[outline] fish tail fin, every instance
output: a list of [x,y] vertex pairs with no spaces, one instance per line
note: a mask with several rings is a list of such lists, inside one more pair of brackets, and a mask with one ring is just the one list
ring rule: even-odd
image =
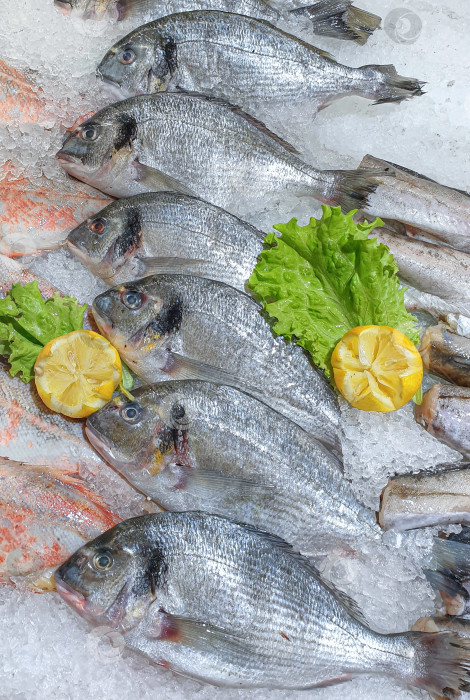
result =
[[345,214],[354,209],[360,209],[367,206],[368,196],[375,191],[380,182],[380,177],[384,174],[379,171],[361,171],[336,170],[334,171],[324,171],[333,181],[333,185],[329,187],[324,201],[328,204],[339,205]]
[[470,544],[452,539],[435,538],[433,545],[433,556],[432,563],[433,569],[425,571],[426,577],[433,588],[440,593],[446,609],[446,613],[450,615],[462,615],[466,610],[470,596],[464,584],[465,582],[470,581]]
[[372,65],[364,65],[357,69],[361,73],[361,78],[359,84],[359,93],[364,97],[375,100],[374,104],[391,103],[398,103],[409,98],[425,94],[422,89],[426,83],[417,79],[400,76],[393,65]]
[[313,30],[315,34],[323,36],[330,36],[335,38],[354,41],[360,45],[364,45],[372,33],[380,27],[381,17],[360,9],[352,5],[352,0],[321,0],[310,5],[293,9],[290,13],[298,16],[305,17],[313,23]]
[[[452,632],[412,632],[406,633],[409,643],[414,650],[412,670],[405,675],[410,684],[426,690],[432,694],[442,697],[454,696],[458,691],[467,689],[470,679],[470,640]],[[398,675],[402,675],[401,664]],[[404,663],[402,658],[400,664]]]

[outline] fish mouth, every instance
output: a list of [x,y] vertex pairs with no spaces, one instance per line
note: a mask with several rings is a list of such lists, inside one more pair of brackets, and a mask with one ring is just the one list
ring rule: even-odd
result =
[[56,157],[59,162],[69,163],[70,164],[81,165],[82,163],[79,157],[73,155],[61,149],[57,152]]
[[69,605],[77,611],[82,616],[86,616],[87,612],[87,601],[84,595],[73,588],[63,580],[56,571],[55,578],[55,584],[56,590],[59,594],[66,602]]
[[92,425],[87,422],[85,426],[85,433],[89,441],[100,456],[109,461],[113,459],[113,446],[110,440],[96,430]]
[[71,14],[72,10],[72,6],[71,3],[66,0],[54,0],[54,4],[55,6],[62,14],[67,15]]

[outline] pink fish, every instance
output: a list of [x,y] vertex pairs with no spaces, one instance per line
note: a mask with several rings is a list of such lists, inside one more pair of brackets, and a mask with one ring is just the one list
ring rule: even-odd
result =
[[29,465],[0,458],[0,583],[21,583],[34,590],[54,590],[53,571],[84,543],[120,522],[121,518],[112,512],[100,497],[89,489],[82,480],[54,469]]

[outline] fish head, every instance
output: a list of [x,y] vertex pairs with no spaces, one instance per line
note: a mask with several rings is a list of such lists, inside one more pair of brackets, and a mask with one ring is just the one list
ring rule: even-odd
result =
[[57,158],[61,166],[72,176],[96,186],[99,189],[113,193],[111,184],[123,170],[134,161],[132,142],[137,134],[137,123],[133,115],[120,105],[111,105],[109,108],[105,108],[71,130],[67,135],[60,150],[57,154]]
[[134,391],[133,401],[121,394],[111,400],[108,404],[88,418],[85,430],[88,438],[99,454],[125,476],[132,479],[136,474],[147,472],[153,475],[162,470],[176,459],[176,448],[174,427],[165,409],[165,389],[158,391],[158,384],[155,390],[151,387],[143,387]]
[[[93,314],[96,322],[101,331],[117,349],[128,365],[139,374],[139,366],[147,357],[155,361],[155,350],[164,349],[178,332],[183,318],[183,302],[171,275],[156,275],[119,285],[97,296],[93,303]],[[165,365],[156,368],[165,371]]]
[[97,624],[107,624],[124,631],[132,628],[141,620],[148,606],[155,598],[153,558],[149,554],[149,546],[145,535],[140,535],[141,527],[137,521],[141,518],[134,518],[112,528],[77,550],[55,573],[55,584],[57,592],[79,614],[90,622]]
[[129,34],[113,46],[104,57],[97,68],[97,75],[108,84],[110,90],[116,95],[120,94],[120,98],[163,91],[165,90],[172,75],[171,60],[165,50],[166,40],[156,42],[152,31],[144,26]]
[[69,248],[82,263],[95,274],[103,279],[111,281],[117,273],[134,254],[141,244],[142,230],[140,211],[138,207],[127,203],[125,199],[112,203],[85,221],[69,233],[66,242]]

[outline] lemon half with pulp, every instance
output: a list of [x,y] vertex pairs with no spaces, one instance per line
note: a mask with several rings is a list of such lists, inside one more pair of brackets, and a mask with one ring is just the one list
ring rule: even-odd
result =
[[421,386],[423,375],[423,366],[419,352],[412,342],[400,331],[391,327],[370,325],[353,328],[344,335],[335,348],[331,359],[336,386],[349,403],[357,409],[367,411],[388,412],[397,410],[411,400]]
[[122,372],[121,360],[117,351],[106,338],[92,331],[86,330],[78,330],[54,339],[45,345],[37,357],[34,368],[36,385],[39,395],[46,405],[52,410],[74,418],[86,417],[106,404],[111,398],[121,380]]

